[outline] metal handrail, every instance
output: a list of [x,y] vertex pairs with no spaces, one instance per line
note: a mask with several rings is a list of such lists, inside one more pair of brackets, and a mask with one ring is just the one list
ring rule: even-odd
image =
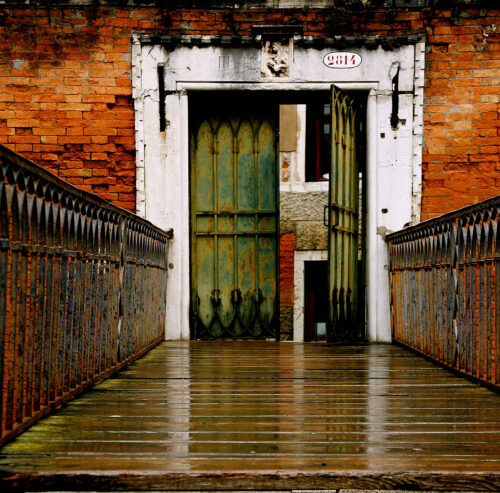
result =
[[412,348],[449,367],[495,388],[500,389],[500,234],[498,230],[498,220],[500,208],[500,195],[481,202],[443,215],[391,234],[387,236],[390,265],[392,334],[394,340]]
[[171,236],[145,220],[90,193],[82,191],[35,164],[0,145],[0,380],[3,392],[0,403],[1,445],[28,427],[35,421],[100,379],[119,369],[161,341],[164,336],[168,259],[168,241]]

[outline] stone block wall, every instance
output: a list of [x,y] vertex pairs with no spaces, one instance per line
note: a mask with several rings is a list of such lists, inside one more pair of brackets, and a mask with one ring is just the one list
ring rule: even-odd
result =
[[328,205],[328,192],[280,192],[280,230],[281,234],[293,232],[296,238],[296,250],[302,251],[313,250],[326,250],[328,243],[327,227],[324,226],[323,219],[324,207]]
[[292,339],[293,335],[294,279],[294,251],[324,250],[328,249],[328,229],[323,222],[324,207],[328,205],[328,192],[324,191],[312,192],[286,192],[280,191],[280,198],[280,305],[281,339]]

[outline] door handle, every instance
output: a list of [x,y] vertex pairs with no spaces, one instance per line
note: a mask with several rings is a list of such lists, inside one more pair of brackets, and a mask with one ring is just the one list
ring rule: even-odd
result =
[[327,215],[328,205],[325,205],[324,207],[323,218],[323,222],[324,226],[328,227],[328,219]]

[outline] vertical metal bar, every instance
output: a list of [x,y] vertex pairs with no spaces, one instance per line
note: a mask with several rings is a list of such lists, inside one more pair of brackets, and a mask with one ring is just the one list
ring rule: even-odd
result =
[[466,306],[467,314],[466,320],[468,325],[466,330],[463,333],[463,343],[465,347],[465,359],[463,368],[465,368],[474,375],[478,377],[479,343],[477,333],[476,314],[477,316],[477,274],[477,265],[476,261],[477,239],[475,234],[474,217],[468,217],[468,243],[467,271],[468,277],[466,280],[466,296],[467,302]]
[[470,333],[470,288],[470,241],[468,227],[468,222],[462,225],[461,232],[462,245],[461,246],[461,257],[463,261],[463,274],[460,280],[459,289],[460,298],[462,306],[459,312],[459,322],[456,336],[457,342],[456,354],[458,358],[456,363],[452,359],[451,364],[456,364],[461,370],[466,370],[466,361],[467,357],[465,340],[467,339],[466,334]]
[[[414,312],[416,328],[415,348],[422,350],[422,337],[424,332],[427,328],[426,306],[424,306],[423,298],[424,294],[423,292],[426,287],[425,276],[426,273],[424,261],[425,247],[425,238],[420,238],[418,242],[418,257],[417,255],[418,266],[416,272],[416,281],[414,287],[416,297],[418,301],[418,304]],[[424,289],[420,288],[424,285]]]
[[405,249],[405,269],[404,273],[405,289],[404,288],[405,295],[403,303],[404,309],[405,324],[404,325],[404,341],[408,344],[410,344],[410,336],[411,338],[410,330],[411,316],[414,299],[411,290],[412,289],[411,278],[414,274],[413,270],[414,268],[414,262],[413,249],[415,246],[415,242],[411,241],[404,245]]
[[70,391],[71,387],[71,377],[73,365],[74,350],[73,352],[74,342],[75,318],[76,298],[75,300],[76,288],[75,278],[76,264],[75,252],[76,248],[75,223],[75,213],[73,209],[73,203],[68,207],[67,216],[67,242],[68,254],[67,275],[68,279],[67,284],[67,302],[66,323],[64,357],[64,370],[62,390],[63,395]]
[[494,383],[494,375],[492,374],[494,357],[494,328],[492,324],[493,295],[494,289],[492,282],[492,221],[490,211],[487,211],[484,215],[482,220],[483,248],[484,262],[483,266],[485,281],[482,293],[484,309],[484,326],[486,330],[487,343],[486,380],[490,382]]
[[38,260],[35,246],[37,241],[36,202],[34,193],[28,193],[28,232],[27,236],[28,250],[28,264],[29,266],[27,283],[28,289],[29,306],[26,317],[28,343],[26,345],[26,354],[25,373],[24,377],[25,383],[25,395],[23,417],[30,417],[33,412],[33,408],[34,390],[33,385],[36,366],[35,356],[36,352],[37,334],[37,286],[38,282],[37,277],[37,273]]
[[424,349],[427,354],[432,354],[432,340],[434,325],[433,321],[435,296],[434,290],[435,282],[435,267],[434,250],[435,246],[434,243],[436,239],[435,236],[435,231],[433,227],[428,230],[428,237],[426,243],[427,257],[426,261],[427,267],[426,273],[427,285],[429,296],[427,304],[427,329],[424,340]]
[[443,363],[447,364],[447,357],[448,341],[451,341],[455,329],[456,311],[458,300],[456,288],[459,274],[458,265],[458,238],[457,221],[449,221],[448,234],[448,240],[447,257],[449,264],[446,273],[446,324],[443,331]]
[[[471,352],[475,358],[471,364],[473,375],[480,377],[482,374],[482,370],[484,354],[484,339],[480,333],[478,324],[479,312],[478,308],[479,284],[478,254],[479,240],[477,233],[476,217],[473,217],[471,224],[471,283],[472,287],[471,298],[471,337],[469,343],[471,346]],[[477,348],[476,352],[473,348]],[[484,331],[484,326],[481,330]]]
[[82,369],[83,343],[83,332],[85,312],[84,307],[86,284],[86,261],[83,255],[85,246],[84,241],[85,215],[81,209],[75,213],[75,247],[76,251],[75,280],[75,306],[74,313],[75,319],[73,332],[72,359],[70,385],[71,390],[78,387],[82,381]]
[[33,386],[34,397],[33,398],[33,412],[39,411],[41,404],[41,388],[44,350],[43,346],[44,338],[44,302],[45,298],[44,287],[46,284],[46,269],[45,254],[40,250],[45,241],[45,206],[43,196],[43,189],[38,189],[36,200],[37,213],[36,218],[37,240],[35,246],[37,253],[38,268],[36,290],[36,300],[37,318],[35,352],[35,366]]
[[[6,355],[5,362],[5,369],[3,391],[5,398],[4,407],[5,411],[3,428],[10,431],[13,427],[15,418],[14,411],[15,387],[15,370],[16,316],[18,273],[18,253],[10,249],[7,275],[9,282],[7,284],[7,324],[5,338]],[[7,183],[7,192],[9,227],[9,241],[11,245],[17,240],[14,232],[17,226],[18,215],[17,210],[17,197],[14,196],[15,188],[15,183]]]
[[99,372],[104,371],[109,363],[109,342],[111,330],[112,330],[109,323],[109,295],[110,273],[110,263],[111,259],[110,244],[110,226],[109,215],[106,215],[103,219],[103,231],[101,239],[102,243],[102,250],[104,258],[103,266],[102,311],[101,342],[101,346]]
[[440,260],[439,256],[442,251],[439,244],[440,240],[440,229],[435,227],[434,227],[432,232],[431,251],[431,273],[430,286],[432,298],[430,305],[430,329],[428,343],[429,344],[428,349],[429,354],[438,354],[437,333],[437,321],[440,314],[440,308],[442,305],[440,298],[440,291],[441,287],[439,275],[440,275]]
[[427,330],[424,334],[423,341],[424,342],[423,347],[426,354],[430,354],[431,350],[433,325],[432,321],[433,315],[433,305],[434,301],[433,284],[433,279],[435,264],[433,257],[434,251],[434,245],[435,235],[434,228],[428,228],[428,236],[426,239],[426,260],[425,258],[426,266],[426,286],[428,290],[428,299],[426,309],[426,319]]
[[75,261],[74,257],[69,257],[67,267],[68,272],[67,289],[67,306],[64,354],[64,369],[62,389],[62,395],[66,394],[71,389],[70,385],[72,364],[72,359],[74,354],[72,350],[74,342],[75,304]]
[[87,366],[87,378],[92,379],[95,375],[95,366],[97,351],[97,330],[99,316],[98,307],[99,292],[98,288],[99,274],[99,222],[97,216],[98,212],[94,210],[92,215],[91,228],[92,233],[91,238],[91,281],[90,316],[89,325],[90,329],[89,340],[89,348]]
[[7,357],[6,336],[8,329],[8,319],[7,312],[9,292],[9,278],[8,274],[9,266],[10,249],[9,226],[9,216],[6,193],[6,188],[7,182],[4,171],[3,166],[0,166],[0,259],[0,385],[2,389],[2,394],[0,397],[0,435],[3,435],[5,428],[5,412],[6,406],[5,397],[4,367]]
[[493,362],[494,370],[494,382],[496,385],[500,385],[500,240],[499,221],[500,207],[493,207],[493,236],[492,240],[493,250],[492,254],[494,261],[494,284],[493,282],[494,290],[493,299],[494,297],[494,307],[492,328],[494,328],[495,353]]
[[485,235],[483,229],[483,221],[478,213],[475,226],[476,238],[476,262],[477,282],[476,321],[478,338],[480,339],[480,363],[479,374],[481,378],[487,380],[487,362],[489,358],[488,347],[488,335],[490,328],[485,325],[485,301],[484,297],[485,281],[485,250],[484,245]]
[[448,231],[445,225],[441,234],[441,239],[439,247],[439,276],[437,280],[438,284],[437,288],[439,293],[438,303],[436,307],[437,312],[435,333],[436,331],[437,356],[438,360],[442,363],[444,362],[444,335],[448,325],[448,299],[449,295],[448,290],[448,263],[450,262],[448,254]]
[[67,332],[69,311],[68,280],[68,265],[69,261],[68,254],[69,220],[67,208],[65,204],[60,204],[60,227],[58,235],[60,239],[60,247],[62,251],[60,257],[60,289],[59,312],[60,314],[58,328],[58,338],[57,342],[58,346],[57,368],[55,394],[56,398],[61,397],[63,393],[66,359]]
[[83,277],[82,303],[81,332],[81,346],[80,351],[81,357],[79,370],[81,374],[80,382],[83,384],[87,382],[88,378],[88,352],[90,349],[90,326],[91,322],[92,290],[91,280],[92,264],[90,256],[92,249],[91,241],[90,237],[91,233],[91,216],[92,212],[89,207],[82,218],[83,222],[82,238],[84,247],[83,251],[84,253],[82,273]]
[[454,289],[455,295],[452,322],[452,326],[448,338],[448,351],[447,364],[454,367],[458,367],[458,343],[459,331],[463,330],[465,319],[464,311],[465,309],[465,296],[464,292],[465,280],[465,263],[466,233],[460,220],[454,220],[454,226],[455,256],[454,263],[456,274],[454,281]]
[[106,250],[105,227],[105,219],[101,212],[98,219],[98,251],[99,261],[98,265],[97,306],[96,337],[96,352],[94,366],[94,374],[97,375],[102,371],[102,364],[104,344],[103,337],[103,333],[104,313],[103,309],[104,299],[104,286],[106,274]]
[[16,365],[17,381],[15,385],[16,390],[15,415],[15,424],[23,423],[24,417],[23,413],[26,394],[26,384],[25,373],[27,369],[25,365],[27,354],[26,350],[29,343],[27,317],[29,314],[28,301],[29,303],[28,292],[28,235],[29,231],[27,193],[24,181],[24,177],[19,176],[18,181],[18,188],[22,188],[22,190],[18,190],[17,194],[19,213],[18,224],[19,230],[16,234],[19,243],[19,267],[18,288],[16,333],[16,354],[17,360]]
[[48,378],[48,401],[53,402],[56,398],[57,385],[59,377],[59,363],[58,359],[59,353],[58,347],[59,347],[58,341],[60,336],[59,329],[59,323],[63,307],[61,304],[61,242],[60,205],[60,194],[56,191],[52,197],[54,214],[53,228],[51,232],[53,239],[52,274],[53,301],[50,328],[50,364]]
[[111,290],[112,302],[110,307],[111,311],[110,315],[110,319],[112,323],[112,331],[110,343],[110,362],[109,367],[113,367],[119,362],[119,350],[118,346],[120,325],[120,279],[121,237],[121,226],[120,221],[116,215],[113,219],[112,244],[113,266],[113,273],[111,285]]
[[[54,264],[53,260],[54,240],[53,241],[54,217],[52,203],[52,198],[49,194],[45,199],[46,229],[46,238],[47,252],[45,257],[46,269],[46,273],[44,291],[45,296],[44,303],[44,320],[43,325],[44,329],[43,358],[41,392],[41,406],[44,407],[49,404],[49,387],[51,367],[51,355],[53,312],[53,276]],[[47,194],[52,193],[49,190]]]
[[129,269],[129,250],[131,250],[130,237],[130,232],[128,226],[127,221],[124,221],[123,228],[123,235],[122,246],[123,250],[122,257],[122,277],[119,296],[120,302],[120,319],[121,321],[118,342],[119,352],[119,362],[123,361],[126,357],[128,353],[129,329],[129,325],[131,315],[129,312],[129,293],[131,289],[131,283],[129,277],[130,274]]
[[421,329],[421,323],[420,319],[421,311],[420,291],[419,288],[421,280],[421,270],[420,256],[421,242],[420,239],[414,242],[413,261],[414,269],[411,273],[411,298],[417,302],[410,305],[412,309],[410,319],[411,326],[415,328],[412,333],[411,342],[414,348],[418,348],[418,341]]

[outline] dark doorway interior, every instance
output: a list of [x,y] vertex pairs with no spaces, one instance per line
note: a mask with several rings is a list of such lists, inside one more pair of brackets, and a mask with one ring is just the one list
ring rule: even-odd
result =
[[312,341],[326,339],[326,330],[328,318],[328,263],[325,261],[306,261],[304,264],[304,281],[305,285],[304,293],[305,297],[304,304],[304,341]]

